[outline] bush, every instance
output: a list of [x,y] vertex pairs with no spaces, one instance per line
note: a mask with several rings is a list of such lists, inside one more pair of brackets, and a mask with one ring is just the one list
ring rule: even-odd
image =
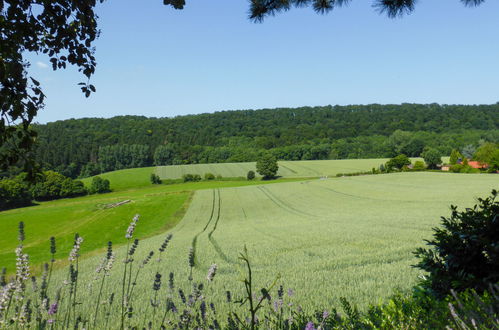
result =
[[251,170],[249,172],[248,170],[247,176],[247,180],[253,180],[255,177],[255,172]]
[[215,175],[211,173],[207,173],[204,175],[204,179],[207,180],[213,180],[215,179]]
[[421,171],[426,169],[425,163],[422,161],[417,161],[414,163],[413,170],[416,171]]
[[196,174],[185,174],[182,176],[183,182],[196,182],[201,180],[201,179],[200,175]]
[[3,210],[11,208],[27,206],[31,204],[32,197],[27,185],[23,182],[19,180],[13,179],[4,179],[0,181],[0,210]]
[[222,175],[218,174],[216,177],[217,180],[219,180],[223,179]]
[[270,153],[265,153],[257,160],[256,165],[256,169],[259,174],[263,176],[263,179],[270,179],[275,178],[276,175],[278,171],[278,165],[276,157],[274,156]]
[[441,296],[448,294],[451,289],[462,291],[469,288],[482,292],[488,288],[489,284],[496,284],[499,280],[499,250],[497,246],[499,239],[499,203],[496,199],[498,192],[494,189],[491,196],[485,199],[478,198],[478,204],[471,209],[469,208],[459,213],[456,206],[451,206],[452,212],[449,218],[442,218],[442,228],[434,228],[434,238],[427,242],[432,248],[428,249],[420,248],[416,250],[415,255],[422,260],[415,266],[429,272],[428,278],[422,285]]
[[162,184],[162,181],[159,176],[153,173],[152,173],[150,177],[150,180],[152,184]]
[[90,194],[101,193],[106,193],[111,191],[110,186],[110,181],[107,179],[102,179],[101,177],[97,176],[92,179],[92,182],[89,191]]
[[394,169],[401,170],[403,167],[411,164],[411,162],[407,156],[403,154],[402,154],[390,159],[386,164],[386,171],[390,171]]
[[466,161],[466,164],[457,164],[453,165],[450,167],[450,171],[456,173],[480,173],[480,169],[476,169],[468,165]]
[[82,181],[74,180],[54,171],[44,171],[40,181],[34,185],[34,186],[31,190],[32,195],[35,200],[44,201],[52,200],[62,198],[82,196],[87,194],[87,192]]

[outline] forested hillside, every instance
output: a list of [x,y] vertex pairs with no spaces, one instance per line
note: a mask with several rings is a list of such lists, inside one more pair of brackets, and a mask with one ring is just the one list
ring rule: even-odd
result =
[[499,104],[470,106],[466,105],[411,104],[393,105],[374,105],[333,106],[230,111],[165,118],[150,118],[138,116],[124,116],[107,119],[91,118],[64,120],[36,126],[39,136],[36,149],[37,156],[47,169],[55,169],[71,177],[92,175],[103,171],[142,166],[197,163],[254,161],[262,151],[270,150],[280,159],[286,160],[390,157],[402,152],[410,156],[419,156],[425,146],[437,148],[442,154],[449,154],[453,148],[470,152],[482,141],[499,141]]

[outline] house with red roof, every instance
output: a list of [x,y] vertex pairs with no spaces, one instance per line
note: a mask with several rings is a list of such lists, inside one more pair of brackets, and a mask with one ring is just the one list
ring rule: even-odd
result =
[[486,169],[490,166],[489,165],[485,163],[481,163],[477,161],[468,161],[468,165],[473,168],[478,169]]

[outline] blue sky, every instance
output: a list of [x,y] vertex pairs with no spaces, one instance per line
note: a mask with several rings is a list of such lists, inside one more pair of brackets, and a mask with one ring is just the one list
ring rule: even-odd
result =
[[307,106],[336,104],[400,103],[404,102],[462,104],[494,103],[499,101],[499,1],[488,0],[479,8],[466,8],[457,0],[420,0],[414,13],[401,19],[390,19],[373,11],[370,0],[353,0],[349,6],[337,9],[326,15],[318,15],[309,8],[295,9],[267,19],[260,25],[247,20],[248,0],[188,0],[185,10],[177,11],[163,5],[161,0],[109,0],[97,7],[102,34],[96,45],[97,71],[92,80],[98,92],[86,100],[76,84],[84,79],[75,68],[53,72],[46,57],[30,56],[32,74],[40,80],[47,95],[46,108],[40,111],[36,121],[43,123],[62,119],[88,117],[110,117],[118,115],[140,115],[160,117],[228,110]]

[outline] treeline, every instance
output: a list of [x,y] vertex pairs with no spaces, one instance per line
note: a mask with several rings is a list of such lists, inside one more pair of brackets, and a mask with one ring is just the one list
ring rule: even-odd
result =
[[449,155],[452,149],[477,148],[482,141],[499,142],[499,104],[470,106],[466,105],[411,104],[393,105],[381,105],[375,104],[362,106],[334,106],[231,111],[166,118],[150,118],[135,116],[125,116],[106,119],[91,118],[64,120],[36,126],[39,136],[36,150],[37,158],[47,169],[53,169],[70,177],[86,176],[102,172],[125,168],[157,165],[254,161],[265,151],[270,150],[278,159],[287,160],[392,157],[401,153],[411,156],[419,156],[424,147],[431,147]]
[[25,178],[26,173],[22,173],[12,178],[5,178],[0,180],[0,210],[28,206],[32,204],[33,200],[38,201],[44,201],[82,196],[89,194],[110,192],[110,184],[109,180],[98,177],[94,178],[90,187],[87,190],[82,181],[72,179],[54,171],[45,171],[38,176],[35,182],[31,182]]

